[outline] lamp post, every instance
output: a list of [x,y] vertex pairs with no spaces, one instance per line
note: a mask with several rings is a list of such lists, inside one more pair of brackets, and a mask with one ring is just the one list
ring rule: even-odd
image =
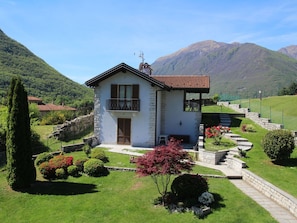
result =
[[259,113],[261,117],[261,106],[262,96],[262,92],[263,91],[259,90],[259,94],[260,104],[260,112]]

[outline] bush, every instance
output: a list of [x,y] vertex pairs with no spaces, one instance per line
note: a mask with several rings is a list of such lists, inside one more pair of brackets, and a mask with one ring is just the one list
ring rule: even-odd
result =
[[84,170],[84,164],[87,160],[88,162],[88,158],[84,158],[80,159],[77,159],[74,164],[76,166],[77,166],[79,172],[83,172]]
[[104,163],[108,162],[108,158],[105,154],[104,150],[103,150],[99,148],[96,148],[91,150],[91,154],[90,157],[93,158],[98,159],[104,162]]
[[73,164],[73,157],[69,156],[68,157],[63,155],[56,155],[58,156],[54,156],[51,160],[50,158],[49,163],[56,169],[60,168],[64,168],[66,170],[68,166],[74,165]]
[[75,177],[79,176],[79,171],[77,166],[73,165],[72,165],[68,167],[67,170],[68,174],[71,176]]
[[90,158],[91,150],[91,149],[90,145],[86,144],[83,146],[83,151],[85,152],[86,156]]
[[48,162],[44,162],[39,165],[40,174],[41,173],[45,179],[52,179],[56,177],[55,172],[56,168],[53,166]]
[[241,126],[241,130],[244,132],[256,132],[256,131],[255,127],[251,124],[244,124]]
[[102,161],[98,159],[92,158],[90,159],[84,163],[84,172],[90,176],[106,176],[108,174],[108,170],[104,167],[103,161]]
[[53,158],[53,155],[51,153],[46,152],[39,154],[36,158],[35,163],[38,167],[41,163],[48,161]]
[[292,134],[289,130],[274,130],[269,132],[263,137],[262,143],[264,151],[271,160],[278,161],[283,160],[289,158],[295,147],[294,140],[294,138]]
[[55,170],[55,176],[59,179],[66,179],[67,178],[67,174],[65,170],[66,169],[60,168],[59,168]]
[[183,201],[187,200],[196,199],[204,192],[208,191],[208,184],[206,179],[200,175],[187,174],[183,174],[175,178],[172,183],[171,188],[172,193],[174,193],[178,199]]

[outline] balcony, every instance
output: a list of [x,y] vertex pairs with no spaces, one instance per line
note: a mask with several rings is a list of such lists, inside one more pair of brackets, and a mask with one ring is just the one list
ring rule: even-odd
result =
[[107,102],[107,110],[116,111],[140,111],[140,100],[138,99],[128,99],[114,98],[112,99],[108,99]]

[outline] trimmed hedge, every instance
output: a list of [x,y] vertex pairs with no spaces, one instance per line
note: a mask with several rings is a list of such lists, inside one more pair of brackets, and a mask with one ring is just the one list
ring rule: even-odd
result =
[[271,160],[278,161],[286,159],[288,159],[293,151],[295,147],[294,140],[294,138],[292,134],[289,130],[274,130],[267,133],[262,140],[262,143],[264,151]]
[[96,149],[92,149],[91,152],[90,157],[93,158],[98,159],[104,162],[105,163],[109,162],[108,161],[108,157],[105,154],[104,150],[103,150],[99,148],[94,148]]
[[171,188],[172,193],[180,200],[196,199],[197,200],[200,195],[204,192],[208,191],[209,188],[208,185],[206,178],[205,178],[200,175],[196,174],[197,175],[191,174],[184,174],[175,178],[172,183]]
[[103,161],[102,161],[98,159],[92,158],[90,159],[84,163],[84,171],[87,175],[92,176],[104,176],[108,175],[108,171],[107,168],[104,167]]

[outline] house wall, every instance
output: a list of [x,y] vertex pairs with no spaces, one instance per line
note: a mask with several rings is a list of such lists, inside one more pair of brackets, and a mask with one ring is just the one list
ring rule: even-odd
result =
[[[124,73],[120,72],[101,82],[99,86],[95,88],[95,102],[94,106],[95,110],[94,125],[94,133],[102,144],[117,144],[117,118],[131,118],[131,146],[155,146],[156,127],[155,122],[157,118],[155,114],[156,108],[156,91],[159,90],[148,82],[128,72]],[[106,100],[111,98],[110,91],[111,84],[139,84],[140,112],[122,111],[119,112],[115,111],[111,112],[106,110]]]
[[184,92],[181,90],[173,90],[169,92],[163,92],[162,97],[162,115],[161,130],[161,134],[169,135],[173,134],[174,135],[190,135],[190,143],[194,144],[198,141],[199,125],[201,121],[201,112],[187,112],[183,111]]

